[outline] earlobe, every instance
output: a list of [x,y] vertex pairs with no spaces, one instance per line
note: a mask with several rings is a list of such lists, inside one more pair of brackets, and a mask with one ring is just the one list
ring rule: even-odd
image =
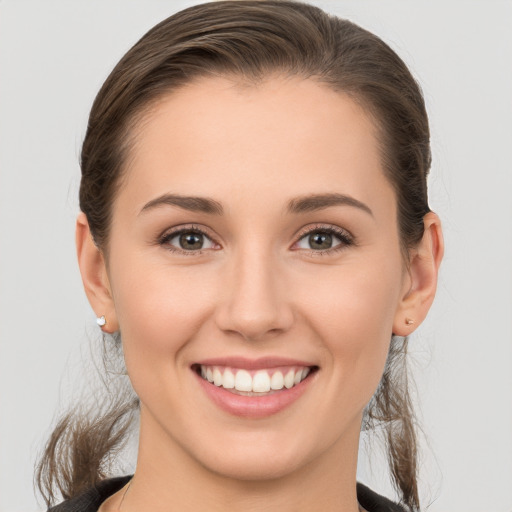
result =
[[412,250],[408,275],[396,313],[393,326],[393,334],[400,336],[408,336],[422,323],[430,308],[436,292],[439,268],[444,252],[444,245],[440,219],[434,212],[430,212],[424,216],[424,232],[423,237],[417,247]]
[[90,304],[98,318],[104,317],[106,321],[98,322],[104,332],[112,333],[119,330],[111,289],[108,277],[103,253],[96,245],[91,234],[88,222],[85,214],[82,212],[77,216],[76,229],[76,245],[78,262],[84,288]]

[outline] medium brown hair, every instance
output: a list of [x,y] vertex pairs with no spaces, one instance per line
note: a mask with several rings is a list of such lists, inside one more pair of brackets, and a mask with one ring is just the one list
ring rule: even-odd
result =
[[[158,99],[198,78],[209,76],[228,76],[249,84],[256,84],[276,73],[308,78],[351,97],[371,116],[378,130],[384,173],[395,190],[400,238],[406,262],[408,253],[423,237],[423,217],[429,211],[426,180],[431,162],[428,121],[421,90],[404,63],[381,39],[349,21],[330,15],[311,5],[287,0],[240,0],[211,2],[182,10],[155,26],[126,53],[108,77],[94,101],[81,154],[80,208],[86,214],[95,243],[107,255],[113,202],[121,182],[136,126]],[[108,462],[127,434],[139,402],[133,397],[110,393],[111,401],[99,414],[72,412],[59,422],[49,441],[35,477],[48,505],[56,498],[56,489],[67,499],[108,475]],[[392,337],[389,354],[381,382],[364,415],[363,428],[371,430],[377,423],[384,432],[392,478],[404,506],[410,511],[419,509],[417,482],[417,444],[405,360],[408,339]],[[120,351],[120,342],[112,344]]]

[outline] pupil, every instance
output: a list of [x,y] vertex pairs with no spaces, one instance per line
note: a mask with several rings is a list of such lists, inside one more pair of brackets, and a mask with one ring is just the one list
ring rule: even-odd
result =
[[183,249],[187,250],[200,249],[203,243],[203,235],[190,233],[180,235],[180,244]]
[[309,236],[309,241],[312,248],[321,249],[329,249],[332,245],[332,235],[325,233],[316,233]]

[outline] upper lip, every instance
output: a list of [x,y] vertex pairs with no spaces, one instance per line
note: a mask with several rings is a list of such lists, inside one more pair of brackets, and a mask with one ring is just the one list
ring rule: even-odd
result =
[[195,365],[210,366],[222,366],[234,368],[250,370],[267,369],[284,366],[309,367],[316,366],[310,362],[296,359],[274,356],[267,356],[254,359],[250,359],[245,357],[229,356],[231,357],[221,357],[204,359],[196,362]]

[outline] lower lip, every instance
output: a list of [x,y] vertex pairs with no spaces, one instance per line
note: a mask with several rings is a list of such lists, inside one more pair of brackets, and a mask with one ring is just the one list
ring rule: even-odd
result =
[[275,414],[285,409],[297,400],[307,389],[314,378],[314,374],[310,374],[306,379],[289,389],[284,388],[271,394],[260,396],[248,396],[235,394],[219,386],[214,385],[194,372],[195,375],[198,380],[200,385],[210,399],[219,407],[230,414],[246,418],[264,418]]

